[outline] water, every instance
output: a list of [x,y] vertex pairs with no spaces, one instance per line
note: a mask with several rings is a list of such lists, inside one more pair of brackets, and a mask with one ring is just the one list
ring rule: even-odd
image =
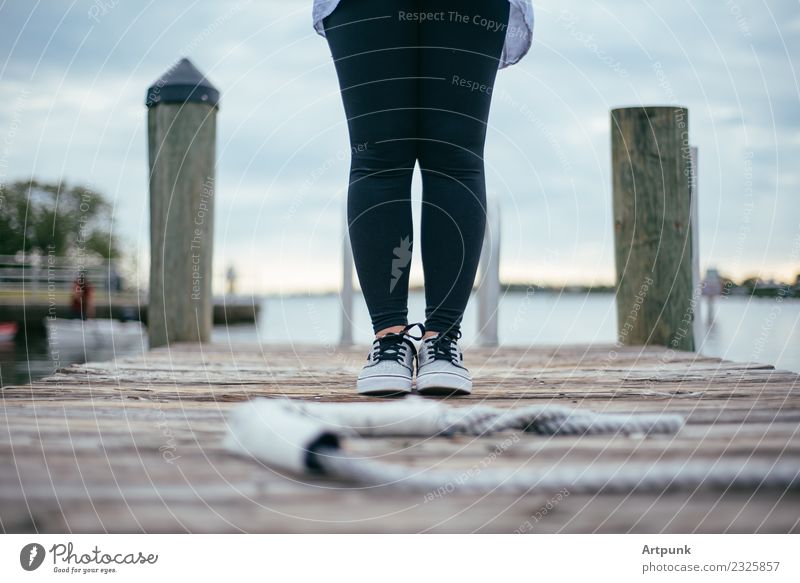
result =
[[[704,301],[699,312],[704,325],[704,335],[699,339],[700,353],[738,361],[747,361],[771,364],[778,368],[800,372],[800,299],[783,300],[730,296],[717,299],[714,309],[715,317],[709,326],[708,305]],[[565,294],[545,293],[527,294],[521,293],[506,293],[501,300],[499,315],[500,340],[503,344],[519,346],[601,343],[613,343],[616,339],[616,310],[613,294]],[[215,328],[211,339],[216,342],[310,343],[324,345],[336,345],[340,334],[340,305],[338,295],[268,298],[264,300],[258,324]],[[57,363],[48,354],[46,338],[28,342],[0,342],[0,385],[19,384],[50,374],[56,367],[86,360],[81,351],[66,356],[63,351]],[[372,332],[363,300],[357,295],[353,326],[356,343],[370,343]],[[467,347],[476,340],[476,305],[473,299],[469,304],[463,323],[463,343]],[[409,319],[414,322],[423,318],[424,298],[421,293],[412,293],[409,299]],[[95,361],[112,359],[123,354],[110,348],[91,350],[90,358]]]
[[46,336],[34,336],[26,340],[0,342],[0,386],[15,384],[24,384],[51,374],[59,368],[75,363],[82,363],[88,360],[97,362],[111,360],[117,357],[141,353],[144,347],[131,348],[129,342],[124,351],[119,348],[120,343],[110,343],[102,347],[92,342],[87,343],[85,338],[79,338],[68,345],[60,345],[57,351],[50,351]]
[[[699,350],[702,354],[734,360],[771,364],[779,368],[800,372],[800,299],[787,298],[782,301],[775,299],[728,296],[716,299],[713,322],[709,323],[709,308],[706,301],[702,302],[700,313],[704,333],[698,340]],[[599,343],[614,343],[616,339],[616,308],[613,294],[542,293],[528,294],[521,292],[504,294],[499,311],[499,332],[501,344],[524,346]],[[283,298],[269,298],[264,301],[258,325],[215,329],[213,339],[218,342],[259,341],[266,343],[285,342],[296,343],[337,344],[340,333],[340,305],[338,295]],[[356,342],[365,344],[371,341],[372,331],[362,298],[356,297],[353,331]],[[468,346],[476,341],[476,303],[473,298],[467,309],[462,327],[464,345]],[[424,298],[421,293],[412,293],[409,299],[409,322],[421,320],[424,314]]]

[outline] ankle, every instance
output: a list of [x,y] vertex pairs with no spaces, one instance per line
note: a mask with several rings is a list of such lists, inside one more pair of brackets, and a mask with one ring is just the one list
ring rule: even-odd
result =
[[399,333],[403,331],[405,327],[404,325],[399,325],[395,326],[389,327],[376,332],[375,337],[380,338],[390,333]]
[[424,335],[423,336],[423,340],[425,340],[429,338],[434,337],[439,335],[439,331],[426,331]]

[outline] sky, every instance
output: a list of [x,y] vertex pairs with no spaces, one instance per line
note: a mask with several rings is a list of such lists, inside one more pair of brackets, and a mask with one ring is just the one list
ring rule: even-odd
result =
[[[123,0],[0,0],[0,183],[29,179],[86,184],[104,193],[114,204],[115,227],[128,257],[136,257],[144,275],[149,254],[148,183],[145,90],[181,57],[188,57],[222,93],[218,118],[214,264],[216,289],[221,289],[227,266],[235,266],[242,292],[299,292],[337,289],[340,284],[349,141],[335,73],[326,42],[311,29],[311,0],[155,2]],[[609,111],[615,107],[637,105],[681,105],[689,108],[690,141],[699,148],[699,238],[701,270],[712,266],[736,280],[751,276],[792,280],[800,270],[800,89],[796,65],[800,51],[800,4],[796,1],[758,1],[549,0],[534,3],[536,17],[532,51],[518,64],[498,72],[486,146],[487,188],[501,216],[501,279],[552,284],[610,284],[614,278]],[[422,266],[416,248],[411,271],[412,284],[421,282]],[[415,220],[419,219],[419,173],[414,180]]]

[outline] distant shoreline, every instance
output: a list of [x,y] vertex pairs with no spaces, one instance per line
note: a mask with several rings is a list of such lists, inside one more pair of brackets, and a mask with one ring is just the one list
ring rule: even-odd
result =
[[[599,294],[615,294],[614,286],[606,285],[588,286],[576,285],[554,286],[544,286],[533,284],[501,284],[501,292],[506,293],[541,294],[565,294],[576,295]],[[780,297],[785,300],[800,299],[800,289],[789,287],[764,288],[751,290],[745,287],[737,286],[738,287],[727,288],[718,297],[732,296],[739,297],[751,297],[757,299],[774,299]],[[339,296],[339,290],[322,290],[324,291],[275,293],[254,294],[264,299],[296,298],[301,297],[322,297]],[[424,286],[413,286],[409,289],[409,293],[424,293]],[[356,288],[355,293],[360,294],[360,290]],[[251,296],[242,293],[243,298]]]

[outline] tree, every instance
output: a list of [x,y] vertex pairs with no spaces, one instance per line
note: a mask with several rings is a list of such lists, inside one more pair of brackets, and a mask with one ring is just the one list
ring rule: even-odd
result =
[[69,186],[65,183],[47,184],[32,180],[15,182],[0,190],[0,255],[13,255],[19,252],[47,254],[52,251],[55,256],[95,255],[106,258],[119,258],[120,246],[112,228],[111,206],[102,194],[81,185]]

